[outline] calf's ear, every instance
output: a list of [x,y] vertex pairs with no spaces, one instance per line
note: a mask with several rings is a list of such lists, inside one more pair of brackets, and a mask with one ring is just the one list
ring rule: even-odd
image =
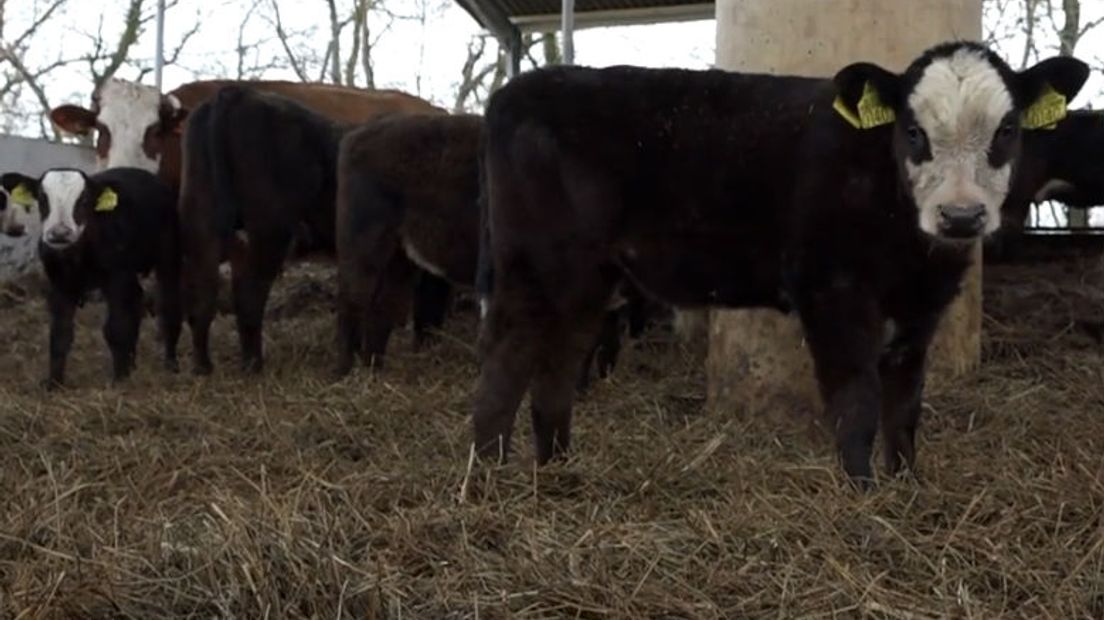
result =
[[1089,76],[1089,68],[1084,62],[1072,57],[1055,57],[1044,60],[1017,74],[1014,95],[1017,104],[1024,109],[1023,118],[1024,129],[1052,128],[1055,123],[1066,116],[1068,103],[1076,96]]
[[86,135],[95,128],[97,115],[92,111],[78,106],[66,104],[52,109],[49,114],[51,120],[58,128],[67,133],[75,135]]
[[39,184],[37,179],[18,173],[5,173],[0,178],[0,184],[10,199],[12,203],[26,206],[30,206],[36,203],[35,195],[37,194]]
[[900,80],[899,76],[871,63],[860,62],[848,66],[837,73],[833,79],[837,93],[833,107],[844,119],[857,128],[866,129],[892,123],[895,119],[895,111],[900,105]]

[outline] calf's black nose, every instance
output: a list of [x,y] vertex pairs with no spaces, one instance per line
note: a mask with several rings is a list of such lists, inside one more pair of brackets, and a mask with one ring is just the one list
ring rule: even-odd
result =
[[51,243],[63,243],[68,241],[71,235],[71,232],[69,228],[64,226],[56,226],[47,231],[46,236],[46,240]]
[[940,233],[944,236],[954,238],[970,238],[978,236],[984,229],[987,219],[986,209],[983,203],[963,206],[957,205],[944,205],[939,207],[940,219]]

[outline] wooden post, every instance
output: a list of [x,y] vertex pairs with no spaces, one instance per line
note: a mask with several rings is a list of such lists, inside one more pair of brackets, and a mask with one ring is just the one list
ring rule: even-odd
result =
[[[726,70],[829,77],[849,63],[863,59],[900,72],[925,49],[944,40],[981,39],[981,0],[927,0],[920,2],[872,0],[716,0],[717,66]],[[712,410],[794,417],[822,409],[812,370],[812,363],[796,316],[787,317],[770,310],[728,310],[711,312],[707,364],[709,406]],[[929,375],[963,374],[980,363],[981,291],[980,244],[975,250],[975,262],[963,283],[963,292],[945,315],[930,356]]]

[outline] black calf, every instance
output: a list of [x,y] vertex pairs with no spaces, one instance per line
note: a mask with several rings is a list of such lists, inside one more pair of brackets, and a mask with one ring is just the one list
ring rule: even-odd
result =
[[181,327],[179,235],[174,192],[152,174],[140,169],[116,168],[91,176],[74,169],[50,169],[39,178],[5,175],[5,183],[12,181],[9,196],[35,201],[44,223],[38,251],[50,283],[48,298],[50,329],[48,386],[64,384],[65,364],[73,339],[75,311],[90,290],[103,290],[109,311],[102,333],[112,355],[114,380],[126,379],[133,367],[144,303],[138,276],[154,271],[157,277],[159,323],[163,342],[165,368],[177,370],[176,346]]

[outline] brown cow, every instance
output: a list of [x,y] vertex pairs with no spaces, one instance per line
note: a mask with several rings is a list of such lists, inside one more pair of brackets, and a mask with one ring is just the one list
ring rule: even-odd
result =
[[337,232],[336,239],[339,270],[338,316],[339,376],[349,372],[359,351],[367,364],[380,363],[392,328],[405,311],[416,265],[437,276],[468,287],[474,284],[479,248],[479,173],[478,152],[482,127],[481,116],[392,115],[369,124],[348,134],[342,141],[338,164]]

